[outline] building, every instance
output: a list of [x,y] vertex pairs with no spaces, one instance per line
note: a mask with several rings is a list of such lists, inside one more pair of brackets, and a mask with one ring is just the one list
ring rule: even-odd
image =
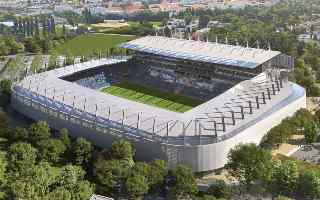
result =
[[[46,120],[54,129],[67,128],[72,136],[86,138],[101,147],[109,147],[114,139],[123,138],[130,140],[135,147],[137,159],[148,161],[157,158],[167,160],[170,167],[180,164],[188,165],[196,172],[209,171],[223,167],[227,162],[227,156],[230,150],[240,143],[260,143],[267,131],[287,117],[293,115],[298,109],[306,107],[306,97],[305,90],[298,85],[288,81],[288,74],[292,71],[294,63],[292,58],[277,51],[249,48],[215,43],[162,37],[158,36],[147,36],[119,45],[135,52],[132,56],[123,58],[97,60],[65,67],[29,76],[15,85],[12,90],[12,106],[18,111],[35,120]],[[166,91],[170,91],[202,100],[204,103],[184,112],[180,113],[155,107],[99,92],[100,88],[108,87],[123,80],[146,85]]]

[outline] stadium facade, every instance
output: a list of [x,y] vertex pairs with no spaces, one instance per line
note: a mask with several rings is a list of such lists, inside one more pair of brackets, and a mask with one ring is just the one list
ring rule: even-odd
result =
[[[254,143],[259,144],[268,130],[299,109],[306,107],[306,97],[305,90],[297,84],[288,81],[288,75],[293,69],[293,59],[277,51],[249,48],[237,46],[154,36],[147,36],[123,44],[119,47],[133,50],[134,54],[130,57],[113,59],[102,59],[69,66],[29,76],[14,86],[12,90],[12,106],[21,113],[35,120],[46,120],[54,129],[67,128],[74,137],[84,137],[101,147],[109,147],[114,139],[125,138],[129,140],[135,145],[137,158],[148,161],[157,158],[167,160],[170,166],[181,164],[189,165],[196,172],[208,171],[220,168],[226,164],[228,152],[237,145],[241,143]],[[99,89],[118,83],[124,80],[153,87],[200,99],[205,102],[188,111],[179,113],[155,107],[99,92]]]

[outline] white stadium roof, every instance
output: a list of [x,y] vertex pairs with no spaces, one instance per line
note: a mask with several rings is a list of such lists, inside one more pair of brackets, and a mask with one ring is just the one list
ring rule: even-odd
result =
[[160,36],[147,36],[120,45],[120,47],[143,52],[166,56],[184,59],[218,64],[241,67],[246,68],[252,69],[268,61],[276,56],[281,54],[281,52],[262,49],[249,48],[238,46],[223,44],[208,42],[189,40],[173,38],[169,38]]

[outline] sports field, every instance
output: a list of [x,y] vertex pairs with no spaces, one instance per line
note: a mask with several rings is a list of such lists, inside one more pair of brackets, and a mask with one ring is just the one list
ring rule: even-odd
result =
[[115,47],[119,44],[134,39],[134,37],[132,36],[117,35],[97,34],[85,34],[76,37],[57,47],[56,51],[61,54],[66,54],[64,53],[69,52],[77,56],[86,56],[91,54],[95,51],[104,51],[108,48]]
[[102,89],[101,91],[107,93],[124,98],[134,101],[162,108],[176,112],[183,112],[187,111],[200,104],[204,102],[188,97],[177,95],[173,93],[163,91],[156,89],[143,86],[126,82],[122,82],[122,83]]

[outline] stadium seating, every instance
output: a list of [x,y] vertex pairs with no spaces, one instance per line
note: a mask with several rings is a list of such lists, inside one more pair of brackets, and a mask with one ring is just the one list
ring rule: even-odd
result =
[[197,74],[184,74],[176,72],[175,70],[167,67],[155,65],[147,62],[138,62],[134,60],[124,64],[124,63],[112,65],[107,67],[102,67],[85,71],[71,75],[71,76],[62,78],[64,79],[89,88],[97,90],[116,84],[124,80],[137,84],[141,84],[167,91],[177,93],[186,96],[188,96],[203,100],[208,100],[218,95],[234,85],[232,83],[212,76],[211,79],[200,78]]

